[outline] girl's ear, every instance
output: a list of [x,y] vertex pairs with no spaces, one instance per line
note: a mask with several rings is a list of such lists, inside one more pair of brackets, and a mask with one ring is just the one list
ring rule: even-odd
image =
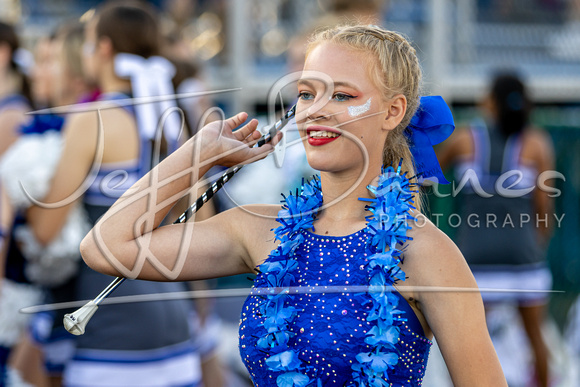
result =
[[386,102],[386,110],[387,114],[383,123],[383,130],[387,130],[389,131],[395,129],[404,118],[407,106],[407,101],[405,96],[401,94],[396,95]]

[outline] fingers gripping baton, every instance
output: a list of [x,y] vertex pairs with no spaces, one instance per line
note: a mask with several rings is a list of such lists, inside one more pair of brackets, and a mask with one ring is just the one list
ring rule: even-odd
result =
[[[65,329],[72,334],[77,335],[81,335],[85,333],[86,325],[97,310],[100,303],[125,281],[125,278],[117,277],[95,298],[76,311],[65,315],[63,321]],[[220,178],[213,183],[180,217],[173,224],[184,223],[206,203],[243,167],[241,166],[234,166],[225,171]],[[292,106],[281,119],[269,127],[264,128],[261,132],[266,132],[259,140],[255,146],[259,147],[271,141],[281,129],[282,130],[295,115],[296,105]]]

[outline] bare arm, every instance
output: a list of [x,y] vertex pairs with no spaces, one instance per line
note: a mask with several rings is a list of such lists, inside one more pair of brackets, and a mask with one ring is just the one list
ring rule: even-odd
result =
[[477,285],[464,259],[458,249],[448,237],[431,223],[427,223],[425,226],[413,232],[414,240],[410,242],[408,251],[405,255],[405,269],[413,285],[430,287],[427,291],[416,292],[415,296],[421,311],[425,317],[437,341],[455,386],[507,386],[501,367],[487,330],[482,299],[479,292],[467,291],[440,291],[442,287],[453,287],[477,289]]
[[465,128],[458,128],[450,137],[450,138],[435,148],[438,160],[443,171],[450,167],[456,162],[458,158],[468,156],[473,152],[472,148],[473,148],[470,131]]
[[0,135],[0,156],[17,140],[18,136],[18,131],[19,127],[25,123],[28,119],[23,110],[19,109],[8,109],[1,114],[0,115],[0,129],[1,127]]
[[[538,129],[528,131],[526,154],[530,148],[529,157],[532,158],[538,173],[550,170],[554,170],[555,164],[554,148],[551,139],[547,133]],[[551,219],[554,212],[554,199],[548,195],[548,193],[536,188],[533,192],[533,197],[534,211],[542,217],[546,214]],[[553,229],[553,223],[549,222],[546,227],[537,227],[538,235],[543,243],[547,244]],[[548,182],[549,186],[552,182]],[[526,156],[523,153],[522,157]]]
[[225,121],[222,129],[222,122],[212,122],[141,179],[116,202],[81,243],[81,252],[87,264],[96,270],[108,274],[154,280],[193,280],[246,272],[252,269],[254,265],[249,256],[243,230],[240,226],[248,220],[243,210],[236,209],[220,214],[202,222],[196,222],[158,227],[177,200],[186,194],[199,179],[214,165],[230,166],[265,157],[272,149],[271,143],[259,148],[251,147],[261,134],[256,130],[257,121],[253,120],[236,132],[231,131],[244,122],[248,115],[241,113]]
[[[63,149],[47,194],[41,201],[53,206],[32,206],[28,211],[27,221],[39,242],[45,245],[49,243],[58,236],[67,220],[68,215],[73,206],[84,194],[85,188],[84,183],[96,158],[106,162],[115,162],[129,160],[137,157],[139,148],[136,124],[134,118],[128,113],[119,108],[103,110],[100,115],[102,119],[100,126],[96,111],[84,113],[76,113],[68,117],[63,130]],[[101,167],[97,162],[96,167]]]
[[80,187],[87,176],[94,158],[97,140],[97,129],[95,113],[82,113],[67,120],[63,132],[63,150],[54,175],[51,182],[49,192],[41,201],[50,204],[60,202],[63,203],[55,208],[44,208],[40,206],[31,206],[27,213],[27,221],[38,241],[45,245],[51,242],[60,232],[66,221],[69,212],[82,194],[82,191],[75,195],[75,191]]
[[12,206],[8,197],[4,189],[0,185],[0,229],[2,232],[0,235],[0,281],[4,278],[5,274],[5,269],[6,257],[11,229],[14,217]]

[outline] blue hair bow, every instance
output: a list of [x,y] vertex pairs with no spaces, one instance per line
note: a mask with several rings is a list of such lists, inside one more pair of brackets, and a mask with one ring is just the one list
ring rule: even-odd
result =
[[26,135],[33,134],[43,134],[51,130],[60,131],[64,123],[64,119],[63,117],[51,114],[38,114],[33,116],[32,120],[28,124],[24,125],[19,128],[20,134]]
[[405,132],[409,143],[411,152],[414,158],[417,174],[420,179],[436,178],[439,183],[449,184],[442,171],[432,146],[440,143],[449,137],[455,128],[453,117],[449,108],[441,96],[426,96],[420,98],[420,105]]

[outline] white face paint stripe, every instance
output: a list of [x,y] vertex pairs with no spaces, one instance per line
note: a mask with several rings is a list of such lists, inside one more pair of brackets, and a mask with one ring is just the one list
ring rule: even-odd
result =
[[348,112],[351,117],[355,117],[359,116],[364,113],[365,113],[370,110],[371,102],[372,97],[371,99],[370,97],[363,105],[355,106],[349,106],[348,108]]

